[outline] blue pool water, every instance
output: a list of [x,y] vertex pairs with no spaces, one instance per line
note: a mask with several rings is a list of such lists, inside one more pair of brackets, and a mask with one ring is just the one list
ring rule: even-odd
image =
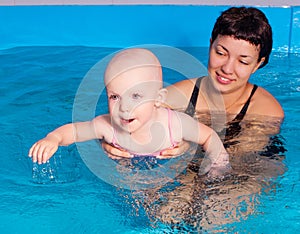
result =
[[[118,49],[112,48],[72,47],[18,47],[0,51],[0,91],[1,95],[0,104],[1,115],[0,120],[1,131],[0,142],[1,157],[0,168],[1,177],[0,194],[0,227],[1,233],[172,233],[176,232],[169,223],[170,217],[165,216],[172,206],[181,209],[177,217],[189,216],[182,219],[194,221],[183,223],[176,229],[178,233],[188,233],[195,229],[205,231],[221,230],[231,233],[296,233],[300,228],[300,161],[299,157],[300,147],[298,143],[300,131],[299,119],[300,115],[299,101],[300,93],[300,57],[296,54],[273,53],[269,65],[253,76],[250,81],[266,88],[275,95],[284,108],[286,116],[278,138],[282,141],[285,152],[281,152],[279,158],[266,157],[263,161],[266,165],[266,171],[259,169],[263,166],[249,159],[257,152],[247,152],[239,163],[241,168],[246,164],[254,163],[250,173],[255,174],[259,180],[244,182],[241,176],[232,183],[226,182],[216,185],[212,183],[202,188],[202,183],[198,182],[199,191],[192,195],[197,201],[197,195],[203,193],[202,201],[212,200],[213,204],[194,201],[192,214],[187,211],[183,206],[189,197],[189,188],[193,186],[191,180],[184,178],[164,187],[158,191],[154,188],[147,191],[130,190],[116,187],[92,173],[78,153],[75,145],[60,149],[50,163],[42,166],[34,165],[26,155],[31,144],[42,137],[54,128],[71,121],[74,101],[78,88],[88,71],[102,58]],[[207,48],[184,48],[184,50],[196,57],[205,64],[207,59]],[[104,114],[107,110],[105,102],[100,99],[95,112]],[[183,77],[166,72],[165,80],[171,83]],[[101,171],[109,177],[112,169],[102,166]],[[265,120],[260,122],[256,123],[261,127],[273,127]],[[258,133],[248,137],[252,142],[259,141]],[[229,214],[218,219],[215,214],[225,212]],[[226,189],[232,191],[229,198],[224,195]],[[103,155],[99,155],[99,162],[107,160]],[[134,162],[136,167],[146,162]],[[158,199],[162,205],[160,209],[158,203]],[[167,222],[158,222],[159,218]],[[217,213],[210,212],[217,208]],[[247,146],[240,143],[242,148]]]

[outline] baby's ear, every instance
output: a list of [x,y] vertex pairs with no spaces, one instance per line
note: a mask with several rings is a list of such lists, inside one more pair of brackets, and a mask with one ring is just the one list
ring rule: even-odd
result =
[[163,104],[161,103],[165,103],[167,97],[167,93],[168,93],[167,89],[163,88],[158,91],[158,96],[156,100],[155,105],[157,107],[159,107]]

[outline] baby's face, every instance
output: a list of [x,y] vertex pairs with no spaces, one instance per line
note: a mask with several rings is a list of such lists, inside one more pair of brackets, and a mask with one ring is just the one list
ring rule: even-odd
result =
[[145,67],[141,68],[134,68],[122,73],[110,80],[110,82],[106,85],[108,98],[109,110],[114,124],[116,124],[124,130],[131,133],[148,124],[153,119],[154,111],[156,110],[155,103],[158,97],[158,91],[160,90],[162,82],[157,77],[159,73],[157,73],[157,68],[149,67]]

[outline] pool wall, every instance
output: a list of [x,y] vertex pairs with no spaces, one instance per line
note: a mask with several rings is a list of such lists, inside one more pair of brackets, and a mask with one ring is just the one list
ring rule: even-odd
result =
[[[230,6],[219,1],[201,1],[202,5],[199,4],[200,0],[189,1],[185,2],[179,1],[174,5],[174,1],[157,1],[153,0],[143,2],[137,1],[88,0],[82,5],[81,1],[65,0],[39,1],[38,5],[28,0],[1,0],[0,7],[0,49],[22,46],[71,46],[75,45],[105,47],[125,47],[142,44],[161,44],[179,47],[208,47],[210,35],[214,23],[218,15]],[[272,26],[274,35],[274,51],[300,53],[300,1],[285,0],[287,1],[264,1],[264,4],[259,4],[254,0],[252,4],[265,12]],[[234,5],[250,5],[243,1],[232,1]],[[208,5],[203,5],[207,2],[215,2]]]

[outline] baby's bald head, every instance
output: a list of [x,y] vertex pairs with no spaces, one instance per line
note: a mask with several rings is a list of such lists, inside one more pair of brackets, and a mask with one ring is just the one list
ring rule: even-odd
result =
[[108,85],[114,78],[118,77],[124,73],[133,69],[145,69],[145,72],[151,72],[151,76],[144,76],[140,79],[150,79],[154,81],[158,81],[162,83],[162,72],[161,65],[157,57],[150,51],[146,49],[136,48],[127,49],[120,52],[115,55],[109,63],[106,69],[104,79],[106,85]]

